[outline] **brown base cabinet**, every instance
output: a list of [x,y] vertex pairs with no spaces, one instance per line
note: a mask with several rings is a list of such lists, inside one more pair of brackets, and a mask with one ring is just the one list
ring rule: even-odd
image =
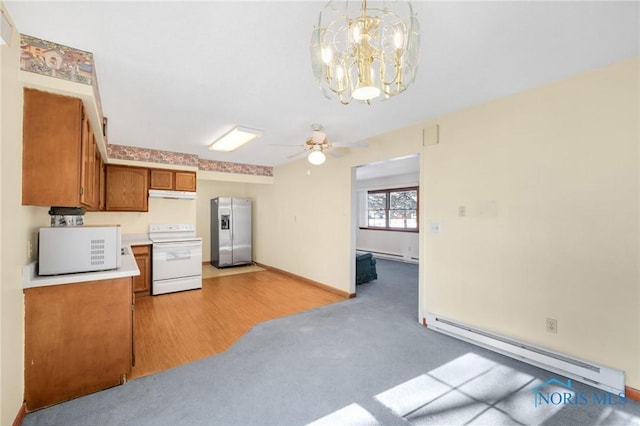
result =
[[136,297],[148,295],[150,294],[151,280],[151,245],[144,245],[140,246],[132,246],[132,251],[141,275],[133,277],[133,284]]
[[133,360],[133,307],[132,277],[29,288],[25,290],[25,401],[28,412],[124,383],[130,374]]

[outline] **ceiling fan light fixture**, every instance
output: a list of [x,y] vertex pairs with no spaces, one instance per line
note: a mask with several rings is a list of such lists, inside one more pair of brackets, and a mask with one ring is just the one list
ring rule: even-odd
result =
[[309,163],[313,165],[320,165],[324,163],[326,159],[325,155],[322,151],[318,150],[314,150],[309,154],[308,159]]
[[347,104],[353,99],[370,103],[374,99],[380,97],[384,100],[399,94],[408,88],[415,79],[418,63],[420,36],[420,27],[410,2],[399,0],[372,1],[370,7],[365,0],[360,2],[331,0],[320,13],[317,24],[313,29],[310,47],[313,72],[321,91],[329,99],[337,98],[342,104]]
[[209,147],[210,150],[229,152],[233,151],[239,148],[239,147],[256,139],[262,135],[262,131],[245,127],[237,126],[212,143]]

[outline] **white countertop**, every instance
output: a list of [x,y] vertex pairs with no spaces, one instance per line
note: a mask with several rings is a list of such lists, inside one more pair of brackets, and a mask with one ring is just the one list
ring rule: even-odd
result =
[[152,245],[152,241],[149,239],[149,235],[146,233],[141,233],[139,234],[123,234],[121,238],[123,247],[129,246],[146,245]]
[[125,254],[121,255],[121,265],[118,269],[104,271],[46,276],[41,276],[37,275],[37,262],[31,262],[23,267],[23,288],[28,288],[45,286],[77,283],[91,281],[138,276],[140,272],[134,257],[130,249],[130,245],[136,245],[151,244],[147,237],[148,243],[139,243],[143,239],[136,240],[135,244],[128,243],[123,236],[122,246],[125,250]]

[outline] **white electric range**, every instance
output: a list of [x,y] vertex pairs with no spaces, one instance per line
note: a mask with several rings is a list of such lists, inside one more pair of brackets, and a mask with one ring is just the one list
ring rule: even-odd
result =
[[194,224],[149,224],[149,239],[153,242],[152,257],[152,273],[153,277],[151,294],[155,295],[202,288],[202,238],[196,236]]

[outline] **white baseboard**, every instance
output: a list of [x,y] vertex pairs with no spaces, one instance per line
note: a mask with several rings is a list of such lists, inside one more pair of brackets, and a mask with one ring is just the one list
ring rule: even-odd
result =
[[363,249],[356,249],[357,252],[365,252],[372,253],[373,256],[377,258],[391,260],[400,261],[410,263],[419,263],[419,258],[415,257],[407,257],[400,254],[380,252],[379,251]]

